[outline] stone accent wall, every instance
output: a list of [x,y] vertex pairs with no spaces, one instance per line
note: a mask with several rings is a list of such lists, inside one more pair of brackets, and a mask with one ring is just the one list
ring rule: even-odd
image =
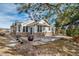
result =
[[22,32],[18,34],[23,37],[27,37],[29,33],[27,32]]
[[36,32],[38,33],[34,33],[33,32],[34,36],[40,37],[41,35],[41,37],[46,35],[45,34],[44,32]]
[[45,32],[45,36],[52,36],[55,35],[51,32]]
[[17,34],[13,32],[11,32],[10,35],[14,36],[19,35],[23,37],[27,37],[29,33],[23,32],[17,33]]
[[49,36],[53,36],[55,34],[52,32],[38,32],[33,34],[38,37],[42,36],[40,37]]
[[[38,33],[33,33],[34,36],[39,37],[49,36],[53,36],[55,34],[51,32],[36,32]],[[26,37],[31,33],[25,32],[21,32],[17,34],[21,36],[23,37]],[[17,35],[16,34],[12,32],[11,35],[13,36]]]

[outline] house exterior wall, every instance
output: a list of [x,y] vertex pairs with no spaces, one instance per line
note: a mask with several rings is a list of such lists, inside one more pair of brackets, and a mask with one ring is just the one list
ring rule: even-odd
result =
[[37,33],[37,26],[35,24],[34,28],[34,32]]
[[[49,30],[49,27],[42,27],[42,32],[37,32],[38,26],[36,24],[35,26],[29,27],[28,28],[28,32],[26,32],[26,28],[25,27],[25,32],[23,32],[23,26],[21,26],[21,32],[19,34],[23,35],[21,36],[27,36],[30,32],[31,27],[33,32],[32,33],[37,35],[37,36],[41,35],[39,36],[52,36],[52,30],[51,26]],[[16,29],[18,30],[18,28]],[[16,32],[18,33],[18,31]],[[17,25],[17,27],[18,27],[18,26]]]
[[50,27],[45,27],[45,31],[43,32],[45,32],[45,36],[52,36],[52,28]]
[[[20,29],[20,33],[18,30],[19,28],[18,27],[18,23],[16,26],[16,32],[23,36],[27,36],[30,32],[32,27],[32,33],[39,36],[52,36],[52,27],[50,26],[42,26],[41,24],[42,28],[42,32],[38,32],[38,25],[34,25],[28,26],[28,32],[26,32],[26,29],[27,23],[25,24],[26,23],[21,23]],[[25,25],[25,32],[23,32],[23,28]],[[44,21],[39,22],[42,24],[43,24]],[[44,22],[44,24],[45,24],[45,23]],[[46,24],[47,24],[47,23],[46,22]]]

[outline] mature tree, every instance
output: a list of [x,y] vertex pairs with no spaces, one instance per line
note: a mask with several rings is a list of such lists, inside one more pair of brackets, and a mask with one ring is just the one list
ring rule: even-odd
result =
[[[54,18],[53,15],[54,15],[58,16],[55,18],[58,20],[55,20],[62,23],[60,24],[66,23],[64,22],[69,22],[76,19],[77,19],[79,14],[78,15],[79,11],[78,8],[79,10],[79,4],[55,4],[51,3],[53,4],[49,3],[29,3],[27,4],[20,4],[20,6],[18,8],[19,13],[25,12],[25,13],[29,14],[29,18],[33,19],[38,20],[46,18],[47,19]],[[73,18],[74,18],[75,19],[73,19]]]
[[77,20],[79,19],[79,4],[69,4],[67,5],[66,6],[66,7],[63,13],[60,13],[62,14],[58,17],[58,21],[60,24],[60,26],[68,23],[72,23]]
[[57,14],[58,16],[61,12],[61,11],[60,7],[62,6],[62,4],[58,4],[44,3],[29,3],[27,4],[20,4],[20,8],[19,6],[18,10],[21,14],[21,12],[24,12],[30,15],[28,16],[32,19],[36,20],[45,19],[49,19],[54,17],[52,16]]
[[61,4],[47,3],[29,3],[27,4],[19,4],[20,6],[18,8],[19,13],[25,12],[26,13],[30,16],[28,17],[31,18],[33,20],[38,20],[45,19],[49,22],[50,20],[52,24],[53,22],[53,20],[56,24],[57,29],[58,28],[61,27],[62,29],[62,25],[69,23],[73,23],[75,21],[79,19],[79,4]]

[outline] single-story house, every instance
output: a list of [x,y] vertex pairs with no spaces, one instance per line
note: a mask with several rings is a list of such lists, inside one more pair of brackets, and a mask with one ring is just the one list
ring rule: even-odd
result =
[[33,34],[37,36],[52,36],[53,34],[54,32],[55,34],[54,28],[55,27],[53,27],[45,20],[36,21],[34,20],[28,20],[24,22],[16,22],[11,25],[10,30],[11,28],[11,33],[16,33],[17,35],[17,33],[21,34],[25,36],[29,34]]

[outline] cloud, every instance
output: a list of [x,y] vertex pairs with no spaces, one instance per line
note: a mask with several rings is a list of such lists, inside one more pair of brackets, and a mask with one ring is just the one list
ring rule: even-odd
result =
[[11,4],[7,4],[3,3],[5,4],[1,3],[0,4],[0,27],[6,28],[4,27],[9,28],[13,21],[14,22],[16,20],[22,21],[27,18],[25,17],[27,16],[28,18],[28,15],[23,13],[22,14],[18,14],[17,7],[16,5],[9,3]]
[[17,12],[16,13],[17,9],[16,11],[16,5],[12,4],[0,4],[0,12],[2,12],[6,14],[12,13],[10,14],[16,14]]

